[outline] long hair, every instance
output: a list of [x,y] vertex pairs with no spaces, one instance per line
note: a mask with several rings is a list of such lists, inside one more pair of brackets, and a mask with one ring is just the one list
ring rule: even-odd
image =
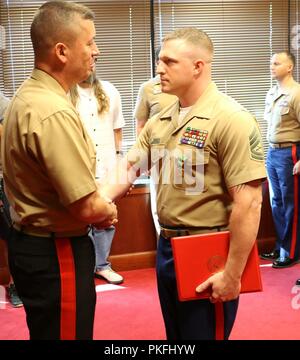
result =
[[[97,78],[96,76],[93,76],[88,79],[84,82],[92,85],[92,87],[93,91],[98,103],[98,114],[100,115],[106,113],[104,112],[108,112],[110,104],[109,103],[109,99],[107,95],[102,87],[101,83]],[[70,90],[70,96],[72,104],[76,107],[78,102],[79,96],[77,87],[75,84]]]

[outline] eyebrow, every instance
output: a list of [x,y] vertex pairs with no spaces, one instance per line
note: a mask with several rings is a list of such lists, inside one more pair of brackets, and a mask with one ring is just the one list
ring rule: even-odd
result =
[[164,55],[164,56],[159,57],[159,60],[165,61],[166,60],[178,61],[178,60],[169,56]]

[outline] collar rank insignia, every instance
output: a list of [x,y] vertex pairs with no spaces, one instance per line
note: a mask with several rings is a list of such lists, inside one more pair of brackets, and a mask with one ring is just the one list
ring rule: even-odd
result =
[[160,138],[153,138],[151,141],[151,145],[160,144]]
[[162,93],[161,86],[160,84],[155,84],[153,87],[153,92],[154,96],[155,94],[159,94]]
[[187,127],[183,135],[180,140],[181,145],[182,144],[186,144],[194,146],[200,149],[204,147],[208,134],[208,130],[203,130],[190,127]]

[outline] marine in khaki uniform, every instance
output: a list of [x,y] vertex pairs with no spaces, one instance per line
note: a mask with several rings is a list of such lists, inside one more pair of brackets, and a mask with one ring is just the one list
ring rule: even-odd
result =
[[147,121],[154,115],[158,113],[167,106],[177,100],[176,96],[170,95],[162,92],[160,82],[160,78],[157,74],[157,76],[147,81],[141,85],[139,91],[135,107],[134,114],[137,124],[137,133],[139,134]]
[[[136,120],[137,130],[138,136],[149,119],[169,105],[177,100],[177,97],[169,94],[163,93],[161,89],[160,78],[157,74],[157,76],[149,80],[141,85],[138,95],[134,113],[134,116]],[[150,177],[150,185],[151,207],[152,215],[157,235],[158,236],[160,232],[160,228],[157,215],[156,200],[156,187],[153,181],[152,177]],[[157,51],[156,50],[156,58],[160,52]]]
[[[215,302],[222,302],[221,310],[224,316],[224,339],[229,337],[237,311],[241,277],[249,254],[255,241],[259,224],[262,198],[261,193],[261,181],[266,177],[261,140],[256,121],[246,110],[232,99],[221,93],[211,79],[211,65],[213,54],[213,45],[206,32],[193,28],[177,29],[164,38],[157,69],[161,79],[162,91],[176,95],[179,100],[162,111],[148,121],[124,163],[130,176],[139,175],[139,169],[152,168],[154,178],[157,173],[158,187],[157,210],[162,229],[157,251],[157,280],[160,301],[168,340],[199,340],[216,338],[216,325],[220,319],[215,316]],[[210,299],[179,302],[177,292],[173,258],[170,240],[172,236],[220,231],[228,228],[231,234],[229,255],[224,270],[214,275],[194,290],[200,292],[211,286],[212,292]],[[124,193],[132,181],[132,177],[128,177],[128,183],[105,188],[105,193],[115,198]]]
[[[151,165],[155,168],[157,162],[162,161],[164,165],[169,165],[170,179],[166,178],[166,170],[159,173],[157,204],[160,222],[163,228],[174,227],[211,228],[228,225],[228,218],[232,203],[227,189],[264,176],[263,161],[263,155],[259,131],[256,123],[252,116],[236,102],[218,91],[216,86],[212,81],[199,99],[180,122],[179,118],[180,110],[178,102],[164,110],[157,116],[151,119],[142,133],[136,146],[129,154],[129,159],[133,161],[135,154],[151,152]],[[197,166],[198,171],[194,172]]]
[[269,146],[266,163],[267,167],[272,213],[277,236],[275,248],[271,253],[267,253],[260,255],[264,259],[274,259],[272,267],[277,269],[289,267],[297,263],[300,255],[300,236],[299,213],[299,195],[300,151],[300,86],[294,79],[292,74],[295,64],[295,58],[290,52],[280,52],[272,56],[270,68],[272,78],[278,83],[270,89],[266,97],[265,112],[265,119],[268,124],[268,130],[267,137]]
[[5,115],[2,142],[2,159],[5,188],[12,209],[13,230],[8,243],[9,264],[19,295],[23,302],[30,335],[30,339],[91,339],[93,335],[93,325],[96,297],[93,277],[95,256],[92,242],[87,233],[92,222],[98,227],[106,227],[115,223],[117,212],[114,204],[100,196],[95,179],[95,151],[91,141],[84,128],[78,114],[66,95],[71,87],[87,78],[94,71],[95,58],[99,53],[94,41],[95,31],[92,12],[84,6],[69,2],[47,2],[40,7],[33,20],[31,27],[31,35],[35,56],[35,68],[30,76],[21,86],[10,103]]
[[[21,300],[18,295],[10,273],[7,261],[6,250],[6,244],[3,242],[7,240],[10,233],[10,219],[9,206],[4,190],[3,182],[2,167],[1,160],[0,162],[0,224],[0,269],[5,269],[9,276],[9,281],[6,288],[8,298],[13,307],[20,307],[23,305]],[[2,127],[2,123],[4,119],[4,113],[9,103],[9,99],[3,95],[0,90],[0,141],[1,143]],[[2,259],[4,259],[3,267],[2,264]]]

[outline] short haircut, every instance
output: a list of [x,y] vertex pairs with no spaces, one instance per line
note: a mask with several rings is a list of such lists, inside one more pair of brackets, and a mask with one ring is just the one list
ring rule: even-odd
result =
[[42,5],[35,14],[30,30],[33,47],[35,54],[41,52],[45,52],[58,42],[62,42],[75,36],[75,27],[72,29],[76,15],[85,20],[94,20],[94,13],[87,7],[83,5],[64,1],[49,1]]
[[188,27],[184,28],[179,28],[168,34],[163,38],[163,42],[176,39],[182,39],[194,45],[194,46],[201,47],[208,51],[210,55],[210,59],[208,60],[212,61],[213,53],[214,53],[214,49],[212,41],[210,38],[207,33],[202,30],[195,28],[191,27]]
[[290,61],[292,62],[293,66],[293,68],[296,64],[296,59],[294,55],[295,54],[293,54],[289,51],[283,50],[285,51],[281,51],[277,53],[280,54],[285,54]]

